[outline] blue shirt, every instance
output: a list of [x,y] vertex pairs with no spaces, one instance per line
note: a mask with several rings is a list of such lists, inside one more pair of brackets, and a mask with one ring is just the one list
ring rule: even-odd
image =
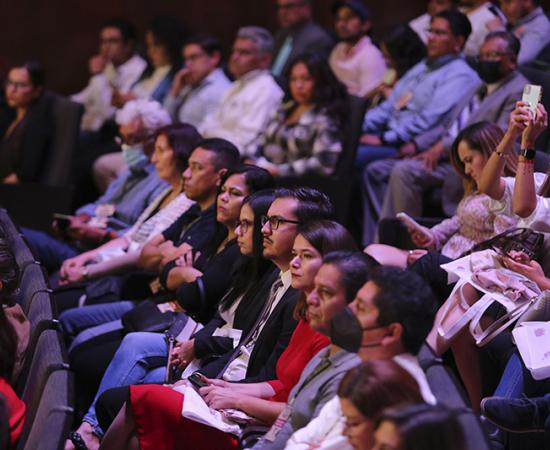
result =
[[447,115],[452,113],[455,106],[461,100],[465,92],[471,91],[471,86],[480,83],[479,77],[474,70],[470,68],[461,56],[453,55],[446,55],[433,61],[424,60],[413,67],[398,81],[390,97],[379,106],[367,112],[363,127],[364,132],[379,135],[386,144],[396,146],[411,141],[419,134],[438,124],[440,120],[445,120]]
[[117,177],[109,186],[106,192],[94,202],[84,205],[76,211],[76,214],[86,214],[92,217],[96,215],[96,206],[103,204],[111,204],[115,205],[115,213],[108,219],[108,227],[119,232],[128,228],[136,222],[138,218],[145,209],[168,185],[158,177],[153,165],[147,163],[131,169],[126,170]]

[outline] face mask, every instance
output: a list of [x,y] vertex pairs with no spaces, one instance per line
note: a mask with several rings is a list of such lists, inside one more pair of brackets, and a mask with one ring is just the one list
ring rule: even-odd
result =
[[363,344],[363,332],[383,327],[377,326],[363,328],[358,319],[349,307],[347,306],[332,318],[331,323],[330,339],[333,344],[351,353],[356,353],[362,348],[371,348],[381,346],[382,340],[369,343]]
[[485,82],[489,84],[495,83],[501,79],[502,75],[500,71],[500,61],[477,61],[477,71],[481,79]]
[[137,144],[133,145],[121,144],[122,153],[123,157],[129,168],[134,167],[143,161],[147,159],[143,151],[143,144]]

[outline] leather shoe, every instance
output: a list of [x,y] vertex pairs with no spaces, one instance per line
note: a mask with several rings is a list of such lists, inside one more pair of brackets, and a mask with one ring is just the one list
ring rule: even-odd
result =
[[549,414],[549,406],[548,402],[544,397],[532,398],[487,397],[482,400],[481,405],[481,412],[488,420],[504,430],[515,433],[544,432],[544,424]]

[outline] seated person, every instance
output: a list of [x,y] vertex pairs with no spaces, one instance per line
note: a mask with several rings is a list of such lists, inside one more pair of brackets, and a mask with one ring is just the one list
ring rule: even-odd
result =
[[[397,162],[393,167],[387,181],[379,178],[379,170],[385,162],[376,162],[371,164],[365,175],[371,211],[377,210],[381,219],[393,217],[399,212],[405,212],[414,217],[420,217],[423,213],[423,205],[422,198],[425,192],[436,187],[443,187],[443,209],[446,214],[454,215],[460,195],[459,179],[455,175],[449,159],[449,151],[456,134],[465,126],[482,121],[493,122],[503,130],[507,129],[510,112],[514,109],[516,100],[521,97],[525,84],[530,83],[518,70],[517,57],[520,47],[520,42],[513,34],[503,31],[489,33],[480,49],[477,70],[484,84],[471,99],[467,98],[457,106],[461,111],[455,121],[442,137],[425,151],[414,157]],[[434,132],[439,135],[438,126],[416,139],[418,141],[432,142]],[[409,186],[407,190],[402,189],[403,184]]]
[[451,411],[440,405],[435,406],[423,404],[403,405],[384,411],[378,419],[373,448],[379,450],[389,448],[393,450],[424,449],[438,448],[452,450],[461,450],[466,448],[464,432],[455,412]]
[[437,251],[447,258],[456,259],[475,245],[492,237],[514,226],[516,221],[513,217],[494,213],[491,208],[491,199],[479,191],[478,184],[484,168],[503,136],[503,132],[495,125],[488,122],[480,122],[469,126],[459,133],[452,146],[450,157],[452,164],[463,180],[465,194],[459,205],[456,215],[429,229],[425,227],[409,229],[413,243],[420,248],[409,252],[380,244],[369,245],[365,251],[383,264],[395,265],[404,268],[423,256],[429,251]]
[[478,55],[481,46],[485,40],[487,35],[491,31],[493,20],[504,18],[503,14],[494,3],[486,0],[459,0],[460,11],[467,15],[472,27],[472,32],[465,45],[463,53],[470,61]]
[[187,198],[183,190],[183,181],[182,174],[187,169],[189,156],[194,148],[199,144],[201,137],[193,126],[185,124],[162,127],[155,133],[155,149],[152,155],[151,160],[160,179],[170,185],[154,199],[131,228],[122,235],[96,248],[64,261],[60,270],[60,284],[79,283],[106,275],[128,270],[135,266],[140,251],[145,243],[165,230],[178,218],[189,209],[194,202]]
[[425,44],[427,44],[430,25],[432,19],[439,13],[446,10],[454,9],[457,7],[459,0],[427,0],[427,12],[410,21],[409,24],[410,28],[418,35]]
[[15,184],[22,182],[38,182],[47,159],[53,137],[53,120],[51,116],[51,97],[44,93],[44,72],[42,68],[37,62],[31,61],[13,67],[9,70],[5,84],[5,95],[8,108],[1,111],[0,122],[0,183]]
[[333,41],[329,34],[318,24],[313,20],[312,0],[277,0],[276,4],[277,10],[277,20],[280,28],[275,35],[275,46],[273,62],[271,71],[282,86],[287,83],[284,78],[287,73],[288,65],[297,57],[307,52],[317,54],[324,58],[327,58],[333,45]]
[[518,57],[518,62],[520,65],[533,61],[544,47],[550,43],[550,22],[538,0],[501,0],[500,3],[501,8],[507,22],[506,25],[500,18],[495,18],[489,27],[492,30],[507,29],[516,35],[521,40],[521,50]]
[[0,398],[3,398],[8,410],[9,432],[9,440],[10,444],[8,448],[15,448],[24,426],[26,413],[26,406],[16,395],[10,383],[14,376],[15,358],[12,356],[17,353],[18,341],[18,337],[14,329],[6,316],[3,306],[0,306]]
[[252,149],[245,153],[256,156],[255,163],[271,172],[274,176],[302,175],[308,173],[317,173],[323,175],[330,175],[335,171],[342,149],[342,140],[345,134],[344,130],[346,122],[346,96],[344,86],[335,78],[326,61],[314,54],[300,57],[290,65],[289,82],[290,100],[279,107],[267,124],[264,130],[251,145]]
[[401,25],[396,27],[380,41],[380,48],[385,59],[388,68],[380,84],[367,93],[367,97],[370,101],[370,106],[376,106],[386,100],[390,95],[397,81],[403,77],[409,70],[423,59],[426,55],[426,47],[415,32],[407,25]]
[[369,36],[372,24],[370,12],[361,0],[347,0],[334,3],[332,10],[335,17],[335,30],[340,41],[333,49],[330,55],[329,64],[336,77],[346,86],[349,94],[357,96],[364,97],[381,83],[386,72],[386,63],[381,52],[372,42]]
[[[84,249],[96,246],[119,236],[132,226],[150,203],[163,191],[167,188],[167,184],[160,179],[148,157],[153,151],[152,135],[160,128],[171,123],[168,114],[160,108],[158,103],[146,101],[132,101],[117,113],[121,136],[124,141],[122,155],[128,168],[120,173],[109,186],[108,190],[94,202],[80,207],[67,225],[63,233],[66,242],[52,238],[48,234],[30,229],[22,230],[33,252],[51,274],[57,271],[64,260],[74,257]],[[54,228],[60,234],[63,224],[54,220]]]
[[[163,448],[184,448],[192,438],[193,448],[211,448],[212,442],[216,442],[217,448],[224,449],[237,448],[237,439],[233,436],[181,417],[181,404],[183,397],[180,393],[167,387],[157,386],[131,386],[128,408],[133,410],[136,423],[144,432],[140,433],[139,440],[141,449],[151,448],[158,432],[171,437],[163,440]],[[367,277],[368,259],[357,252],[334,252],[326,255],[323,264],[315,277],[315,291],[319,292],[321,283],[324,289],[331,290],[330,300],[326,306],[315,301],[314,309],[310,309],[311,301],[308,297],[308,306],[310,325],[313,329],[326,335],[330,326],[330,318],[350,301],[357,289]],[[205,379],[211,385],[200,389],[200,393],[208,404],[216,408],[225,407],[238,407],[239,399],[242,394],[246,394],[242,403],[257,404],[256,409],[248,409],[250,413],[264,423],[272,424],[284,407],[285,403],[273,398],[274,390],[270,383],[261,389],[263,383],[228,383],[211,379]],[[331,365],[325,369],[322,379],[316,386],[318,390],[325,391],[335,390],[338,382],[343,376],[346,370],[357,364],[355,355],[342,351],[337,353],[335,345],[330,345],[328,349],[324,348],[312,358],[309,353],[305,371],[324,356],[330,355]],[[124,406],[105,436],[102,446],[108,449],[112,439],[123,429],[129,438],[133,432],[132,423],[121,423],[120,418],[127,413]],[[277,378],[290,371],[287,365],[277,364]],[[227,406],[220,403],[229,394],[232,398]],[[143,408],[151,410],[149,418],[142,416]],[[302,343],[295,341],[294,345],[303,346],[309,339],[301,339]],[[167,434],[160,426],[171,431]],[[295,376],[294,384],[299,376],[299,371]],[[264,400],[248,398],[247,397],[259,397]],[[165,421],[159,422],[161,416],[165,417]],[[154,405],[148,406],[153,401]]]
[[416,137],[437,124],[444,123],[451,118],[454,107],[471,87],[480,81],[474,70],[470,68],[461,55],[464,44],[471,32],[471,27],[466,15],[453,10],[440,12],[431,20],[431,28],[427,48],[427,58],[413,67],[398,82],[389,98],[383,103],[367,112],[364,119],[363,130],[356,162],[359,171],[374,160],[396,156],[402,158],[413,156],[417,151],[414,141]]
[[242,154],[255,137],[263,130],[269,116],[278,106],[283,96],[283,92],[268,70],[274,49],[273,37],[266,29],[259,27],[242,27],[237,33],[229,60],[228,67],[229,71],[235,80],[222,98],[219,107],[205,118],[197,129],[206,137],[220,137],[226,139],[235,144]]
[[185,67],[175,74],[170,91],[164,99],[164,107],[170,114],[174,122],[187,123],[197,127],[207,115],[217,108],[225,92],[229,87],[231,83],[220,67],[221,59],[221,44],[217,39],[209,35],[199,35],[186,40],[182,48],[182,54]]
[[81,125],[81,130],[92,131],[98,131],[106,121],[114,118],[116,109],[111,103],[112,94],[114,89],[123,94],[127,94],[143,72],[147,63],[135,52],[136,34],[134,26],[128,21],[124,19],[111,19],[102,24],[99,35],[99,50],[98,54],[90,58],[88,66],[91,76],[87,86],[80,92],[71,96],[73,101],[83,104],[84,110]]

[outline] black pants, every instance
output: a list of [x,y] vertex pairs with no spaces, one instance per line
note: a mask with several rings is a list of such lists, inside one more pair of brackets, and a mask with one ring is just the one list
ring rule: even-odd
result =
[[429,284],[437,298],[439,306],[447,299],[452,291],[454,284],[448,284],[448,273],[439,266],[452,261],[452,259],[442,255],[437,252],[430,252],[416,261],[408,268],[422,277]]
[[111,425],[118,413],[125,403],[129,401],[129,389],[128,385],[123,387],[119,387],[107,390],[102,394],[101,394],[96,403],[96,413],[99,425],[105,433]]

